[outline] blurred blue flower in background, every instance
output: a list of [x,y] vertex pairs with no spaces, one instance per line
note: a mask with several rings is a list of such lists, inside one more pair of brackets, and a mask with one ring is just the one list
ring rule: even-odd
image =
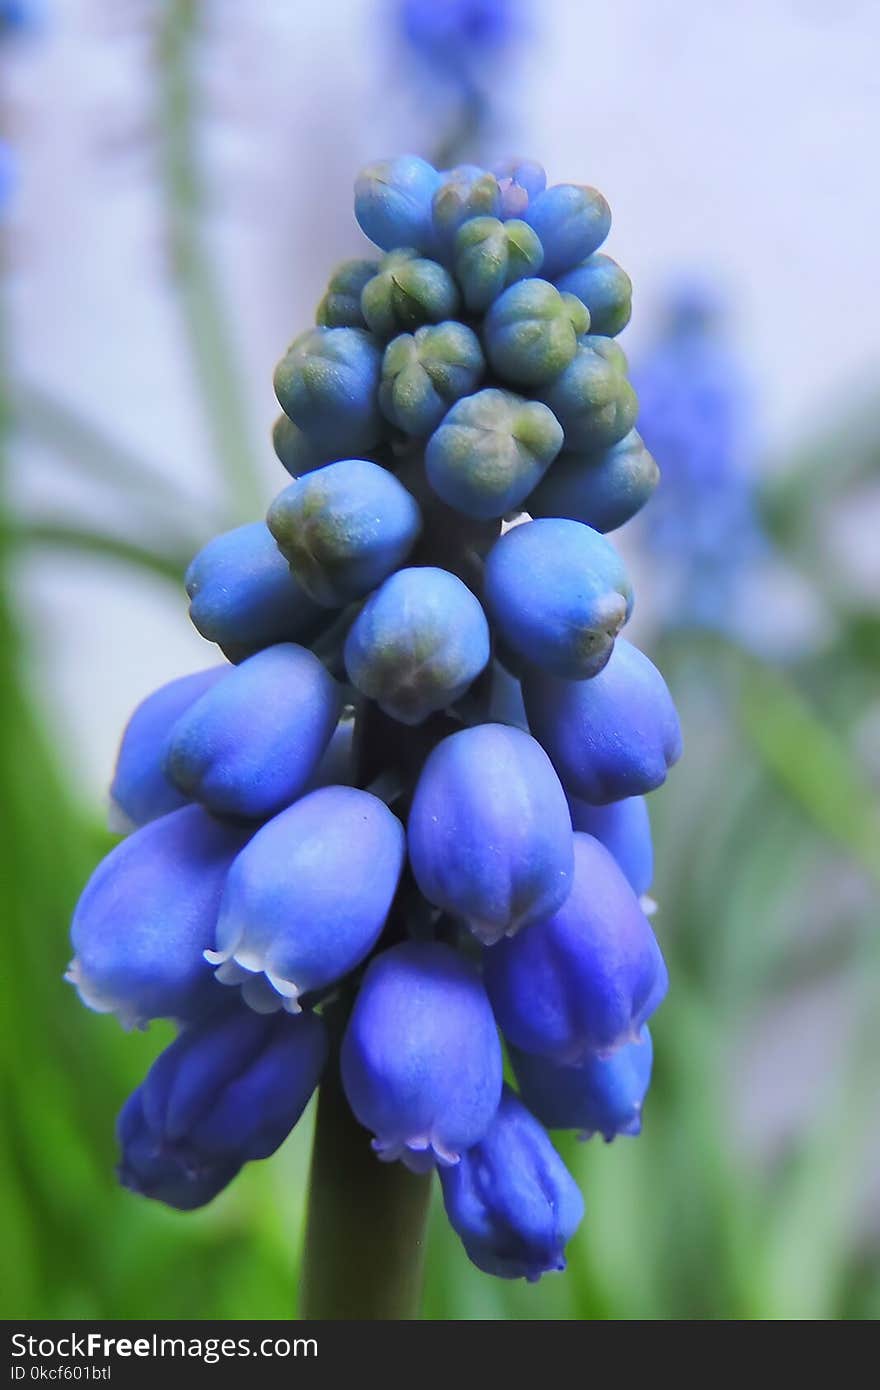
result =
[[521,8],[519,0],[399,0],[398,7],[400,32],[411,49],[425,64],[433,76],[454,86],[477,88],[485,81],[487,65],[502,55],[521,33]]
[[433,151],[432,160],[440,168],[453,166],[465,158],[482,157],[489,128],[507,123],[499,119],[500,75],[508,76],[508,65],[526,38],[526,0],[393,0],[388,18],[399,39],[400,68],[416,95],[420,110],[433,103],[431,130],[441,134]]
[[726,334],[727,307],[719,290],[708,281],[693,278],[679,281],[669,292],[656,343],[632,372],[640,400],[639,431],[661,468],[660,482],[646,527],[647,546],[662,560],[669,587],[661,608],[664,622],[709,628],[739,637],[742,629],[737,592],[746,573],[770,553],[757,510],[754,477],[754,404],[744,369]]
[[0,217],[4,216],[12,200],[18,180],[17,160],[12,146],[4,139],[0,139]]
[[30,31],[42,21],[44,13],[44,7],[40,0],[0,0],[0,39],[4,39],[13,35]]

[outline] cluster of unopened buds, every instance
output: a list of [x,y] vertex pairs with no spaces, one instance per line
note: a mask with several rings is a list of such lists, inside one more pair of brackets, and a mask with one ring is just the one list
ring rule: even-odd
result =
[[[272,1154],[300,1117],[326,1066],[339,1066],[346,1098],[380,1159],[438,1173],[450,1221],[481,1270],[530,1280],[564,1265],[563,1248],[582,1217],[582,1198],[544,1126],[605,1136],[637,1133],[652,1063],[647,1021],[667,989],[665,964],[645,911],[653,860],[645,799],[680,753],[679,723],[665,682],[647,657],[619,636],[633,602],[623,563],[604,535],[637,512],[656,485],[656,467],[633,427],[637,405],[615,335],[630,317],[629,278],[599,248],[610,229],[609,206],[594,188],[546,184],[542,168],[527,161],[441,173],[414,156],[368,166],[356,181],[356,219],[382,255],[340,266],[317,310],[317,325],[294,341],[277,368],[276,453],[295,480],[272,502],[267,518],[216,537],[195,557],[186,579],[194,625],[228,661],[169,683],[139,705],[123,737],[112,792],[117,828],[131,831],[97,868],[74,915],[71,977],[86,1004],[133,1025],[173,1018],[181,1031],[124,1107],[119,1126],[124,1184],[181,1209],[209,1202],[246,1162]],[[326,1014],[347,1018],[338,1048]],[[503,1083],[505,1046],[518,1090]]]

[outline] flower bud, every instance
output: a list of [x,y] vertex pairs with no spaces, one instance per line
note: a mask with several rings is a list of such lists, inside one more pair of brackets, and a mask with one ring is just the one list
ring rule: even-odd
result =
[[545,253],[543,270],[547,278],[553,278],[577,265],[596,250],[607,237],[611,223],[611,213],[605,198],[594,188],[578,185],[562,184],[549,187],[532,199],[523,217],[540,237]]
[[492,520],[513,511],[523,504],[561,448],[564,431],[548,406],[492,387],[460,400],[453,406],[428,442],[425,459],[428,478],[435,492],[450,506],[476,520]]
[[293,477],[298,477],[330,461],[322,456],[314,447],[303,432],[282,412],[273,425],[272,434],[273,447],[280,462]]
[[609,357],[607,349],[613,340],[588,336],[579,343],[574,357],[562,373],[543,389],[542,398],[553,411],[564,430],[566,449],[589,452],[615,444],[633,428],[639,404],[619,360]]
[[653,849],[649,813],[644,796],[635,796],[597,806],[569,797],[569,805],[574,829],[592,836],[600,841],[611,853],[638,897],[642,898],[649,892],[653,878]]
[[199,801],[214,814],[262,820],[272,816],[296,799],[306,786],[333,734],[341,708],[341,690],[317,657],[303,647],[281,643],[263,651],[232,668],[178,718],[168,738],[165,767],[170,780],[190,799]]
[[299,1120],[318,1081],[327,1056],[326,1029],[317,1015],[263,1017],[237,1006],[187,1029],[156,1059],[147,1076],[122,1109],[117,1129],[122,1155],[119,1172],[121,1182],[131,1190],[186,1211],[205,1204],[247,1161],[267,1158],[278,1148]]
[[416,567],[397,571],[370,597],[350,630],[345,646],[345,664],[351,682],[393,718],[405,724],[418,725],[432,713],[446,708],[462,696],[486,665],[490,654],[489,628],[479,601],[461,580],[445,570],[432,567]]
[[110,791],[110,829],[116,833],[125,833],[182,807],[188,799],[167,777],[164,770],[164,760],[169,733],[179,717],[223,676],[230,668],[220,665],[173,680],[150,694],[137,706],[126,727],[120,744]]
[[121,1153],[117,1174],[120,1184],[137,1195],[151,1198],[180,1211],[191,1211],[208,1205],[235,1179],[242,1165],[236,1158],[223,1158],[203,1161],[198,1167],[185,1168],[174,1155],[164,1154],[144,1119],[141,1093],[139,1088],[131,1095],[121,1111],[117,1123],[117,1137]]
[[498,661],[493,661],[492,668],[490,700],[488,714],[489,722],[512,725],[528,732],[528,723],[519,680],[514,676]]
[[544,519],[513,527],[495,543],[486,562],[484,601],[496,633],[519,660],[566,679],[579,680],[594,676],[609,660],[617,634],[632,613],[632,589],[622,560],[603,536],[580,523],[562,519]]
[[536,234],[525,222],[515,219],[504,221],[491,217],[476,217],[463,223],[456,234],[454,249],[454,265],[456,277],[461,287],[467,308],[473,313],[483,313],[506,287],[538,273],[543,261],[543,250]]
[[391,473],[374,463],[356,458],[330,464],[289,485],[273,502],[267,516],[268,526],[300,586],[315,602],[328,607],[340,607],[367,594],[403,563],[421,532],[421,514],[415,499]]
[[262,827],[236,860],[228,876],[217,926],[217,949],[204,952],[222,983],[242,986],[245,1001],[260,1013],[281,1009],[299,1012],[299,996],[337,981],[362,960],[375,943],[383,927],[397,887],[406,851],[402,824],[378,798],[355,788],[332,786],[314,790]]
[[628,275],[612,258],[598,251],[556,280],[557,289],[577,296],[589,311],[592,334],[614,337],[625,328],[631,317],[632,284]]
[[358,1121],[374,1133],[373,1148],[384,1161],[400,1160],[414,1172],[457,1165],[463,1152],[479,1141],[490,1126],[501,1096],[502,1058],[496,1027],[482,984],[474,967],[449,947],[435,942],[406,942],[381,953],[371,962],[359,991],[342,1046],[341,1065],[345,1094]]
[[484,1138],[464,1155],[457,1166],[439,1170],[444,1202],[450,1223],[463,1242],[468,1257],[483,1272],[505,1278],[523,1278],[534,1283],[545,1273],[565,1269],[564,1247],[582,1220],[584,1205],[579,1189],[541,1125],[507,1086],[494,1120]]
[[571,822],[564,794],[546,754],[532,737],[517,728],[498,724],[484,724],[455,733],[438,744],[425,763],[413,797],[408,828],[410,862],[420,890],[430,902],[465,922],[479,939],[488,944],[552,913],[563,903],[571,888],[573,861]]
[[367,326],[361,308],[361,293],[366,283],[377,273],[379,262],[374,259],[352,259],[344,262],[335,270],[329,282],[327,291],[321,301],[316,312],[316,324],[326,327],[348,327],[363,328]]
[[645,1025],[638,1040],[627,1044],[605,1059],[591,1053],[579,1066],[561,1066],[547,1059],[510,1048],[510,1057],[522,1098],[536,1117],[549,1128],[579,1130],[581,1139],[587,1140],[598,1132],[609,1143],[618,1135],[637,1136],[641,1131],[641,1110],[650,1083],[653,1055],[650,1033]]
[[485,362],[479,340],[474,332],[461,323],[450,321],[433,326],[422,326],[413,334],[401,334],[388,344],[383,361],[380,406],[388,421],[411,436],[425,437],[437,427],[452,404],[475,389],[485,372]]
[[444,263],[451,264],[455,253],[456,236],[460,227],[469,220],[478,217],[498,217],[501,211],[502,197],[498,182],[493,175],[473,165],[461,165],[449,172],[440,183],[433,197],[432,215],[436,253]]
[[605,668],[593,678],[583,681],[564,681],[532,670],[523,681],[525,701],[531,729],[546,749],[568,793],[596,805],[646,793],[664,783],[668,768],[681,756],[681,732],[678,717],[665,681],[647,657],[624,639],[619,639]]
[[402,248],[386,254],[380,263],[378,271],[365,285],[361,299],[362,311],[367,324],[376,337],[385,341],[402,332],[411,331],[426,323],[438,323],[453,318],[458,308],[459,292],[450,274],[437,262],[420,257],[413,248]]
[[574,359],[579,339],[590,327],[589,314],[578,298],[563,295],[545,279],[529,278],[511,286],[492,304],[486,316],[484,331],[487,355],[494,370],[504,381],[516,386],[535,387],[553,381]]
[[198,806],[187,806],[145,826],[117,845],[94,871],[76,907],[70,932],[75,955],[67,976],[87,1006],[99,1012],[115,1012],[125,1027],[140,1026],[156,1018],[196,1019],[220,997],[202,955],[213,939],[225,879],[232,861],[249,836],[249,832],[214,821]]
[[327,620],[327,614],[306,595],[290,572],[264,522],[254,522],[216,536],[195,556],[185,575],[185,587],[190,600],[190,618],[202,636],[219,644],[230,660],[238,660],[277,642],[308,641]]
[[604,533],[617,529],[633,517],[648,501],[659,480],[659,469],[636,430],[632,430],[614,446],[584,455],[566,452],[561,454],[550,471],[543,477],[529,499],[529,508],[532,516],[565,517],[583,522]]
[[528,206],[530,199],[535,198],[546,189],[546,175],[542,166],[535,161],[517,158],[510,158],[494,164],[492,171],[499,183],[502,199],[502,216],[520,218]]
[[383,430],[377,399],[381,362],[381,347],[372,335],[361,329],[316,327],[296,339],[276,368],[274,381],[277,398],[284,411],[305,434],[313,448],[328,458],[359,454],[372,448],[381,437]]
[[495,1015],[506,1038],[517,1047],[565,1065],[580,1065],[590,1052],[605,1056],[639,1037],[641,1027],[664,999],[668,983],[665,963],[650,926],[630,885],[606,848],[587,834],[574,834],[574,879],[570,894],[555,914],[537,922],[516,936],[498,942],[484,953],[485,980]]
[[369,165],[358,176],[355,186],[355,215],[360,226],[369,239],[386,251],[401,247],[412,247],[422,252],[431,253],[433,242],[431,201],[440,181],[437,171],[423,159],[415,156],[403,156]]

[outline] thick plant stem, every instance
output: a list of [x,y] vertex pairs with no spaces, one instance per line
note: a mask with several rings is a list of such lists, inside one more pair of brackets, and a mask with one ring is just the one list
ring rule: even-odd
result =
[[302,1319],[341,1320],[412,1320],[419,1316],[425,1248],[425,1232],[431,1189],[431,1177],[414,1175],[400,1164],[382,1164],[371,1150],[368,1133],[356,1122],[344,1098],[335,1059],[321,1086],[311,1171],[308,1217],[298,1310]]

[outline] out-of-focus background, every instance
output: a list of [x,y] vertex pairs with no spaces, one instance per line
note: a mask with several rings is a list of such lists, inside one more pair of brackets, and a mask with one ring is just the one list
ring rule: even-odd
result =
[[655,1021],[656,1072],[641,1139],[560,1145],[583,1187],[588,1210],[565,1272],[534,1287],[491,1280],[471,1267],[439,1214],[432,1227],[425,1315],[439,1318],[854,1319],[880,1316],[880,934],[880,398],[876,241],[880,192],[868,168],[880,136],[876,66],[880,13],[868,0],[744,0],[737,8],[639,0],[334,0],[334,4],[207,0],[0,0],[0,236],[2,240],[2,518],[0,522],[0,866],[4,930],[0,1284],[6,1317],[286,1317],[295,1306],[311,1116],[271,1161],[253,1165],[205,1212],[180,1216],[115,1187],[113,1117],[166,1037],[161,1027],[126,1038],[111,1019],[85,1013],[63,980],[68,918],[82,883],[109,843],[103,804],[119,735],[131,709],[151,688],[214,659],[188,622],[180,575],[192,553],[218,528],[260,516],[286,477],[271,453],[272,367],[290,339],[310,323],[332,265],[363,245],[351,212],[351,181],[367,159],[410,150],[449,162],[521,152],[543,160],[552,179],[597,184],[616,217],[607,248],[635,281],[633,324],[621,336],[644,402],[641,428],[665,475],[647,514],[616,535],[636,574],[635,636],[661,665],[682,711],[687,756],[651,803],[658,864],[656,926],[670,965],[671,995]]

